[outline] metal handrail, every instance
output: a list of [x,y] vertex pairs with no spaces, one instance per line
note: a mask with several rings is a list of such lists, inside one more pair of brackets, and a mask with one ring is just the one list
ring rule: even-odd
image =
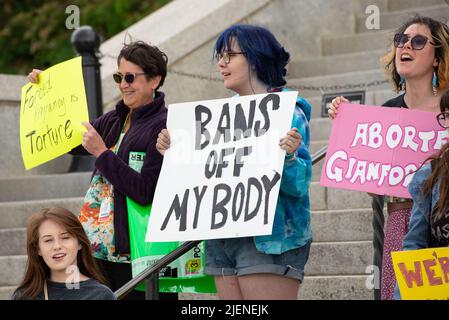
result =
[[[146,269],[129,281],[116,291],[114,293],[118,300],[122,299],[132,290],[144,280],[151,279],[147,282],[145,295],[146,299],[158,299],[158,277],[159,271],[178,258],[202,242],[202,240],[193,241],[185,242],[179,247],[170,253],[161,258],[154,264]],[[311,157],[312,165],[314,165],[320,161],[326,156],[327,146],[325,146],[320,149]]]
[[312,165],[314,165],[322,160],[326,155],[327,150],[328,146],[326,145],[320,149],[315,153],[313,154],[311,160],[312,158]]
[[121,299],[138,285],[144,280],[149,277],[154,273],[158,274],[160,269],[165,267],[172,262],[196,246],[201,243],[202,239],[198,241],[191,241],[183,243],[180,247],[171,252],[160,259],[153,265],[149,267],[143,271],[135,277],[129,281],[116,291],[114,293],[117,299]]
[[[378,195],[373,197],[372,202],[373,216],[372,220],[373,232],[373,263],[377,268],[378,272],[377,273],[378,278],[375,279],[374,296],[374,300],[381,300],[381,287],[380,289],[382,270],[383,253],[384,241],[384,226],[385,220],[383,211],[384,205],[384,196]],[[374,275],[376,276],[376,272]]]

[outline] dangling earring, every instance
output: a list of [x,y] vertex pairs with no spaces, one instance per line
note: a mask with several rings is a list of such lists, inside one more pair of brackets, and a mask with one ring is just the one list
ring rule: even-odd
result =
[[438,78],[436,72],[434,71],[432,82],[432,89],[434,96],[437,96],[438,92],[437,90],[438,86]]
[[400,77],[399,87],[400,91],[404,91],[405,93],[406,89],[406,86],[405,77],[401,76]]

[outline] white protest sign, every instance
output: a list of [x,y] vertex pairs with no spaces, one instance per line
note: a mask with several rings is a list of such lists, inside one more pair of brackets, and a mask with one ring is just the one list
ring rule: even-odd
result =
[[284,137],[290,129],[298,92],[281,92],[214,100],[174,104],[169,106],[167,125],[171,140],[171,148],[166,151],[154,198],[146,236],[146,242],[171,241],[180,241],[239,237],[271,234],[283,168],[285,153],[279,146],[280,139]]

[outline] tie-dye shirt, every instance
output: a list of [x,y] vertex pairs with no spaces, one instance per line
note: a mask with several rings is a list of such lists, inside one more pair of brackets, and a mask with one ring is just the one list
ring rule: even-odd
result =
[[[302,138],[301,146],[296,150],[295,155],[286,155],[280,189],[276,208],[272,234],[264,236],[258,236],[254,237],[256,246],[259,251],[269,254],[280,254],[286,251],[301,247],[308,243],[312,238],[309,191],[312,169],[311,157],[309,149],[310,145],[310,137],[309,122],[311,115],[311,106],[308,101],[298,96],[292,123],[292,128],[296,127]],[[281,91],[288,91],[285,88]]]

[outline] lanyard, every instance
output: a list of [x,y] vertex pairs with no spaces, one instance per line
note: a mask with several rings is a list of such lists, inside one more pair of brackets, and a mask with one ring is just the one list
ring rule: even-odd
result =
[[118,154],[118,150],[125,134],[127,134],[124,131],[129,117],[129,113],[128,113],[125,120],[124,124],[122,128],[119,136],[115,146],[114,149],[114,153]]

